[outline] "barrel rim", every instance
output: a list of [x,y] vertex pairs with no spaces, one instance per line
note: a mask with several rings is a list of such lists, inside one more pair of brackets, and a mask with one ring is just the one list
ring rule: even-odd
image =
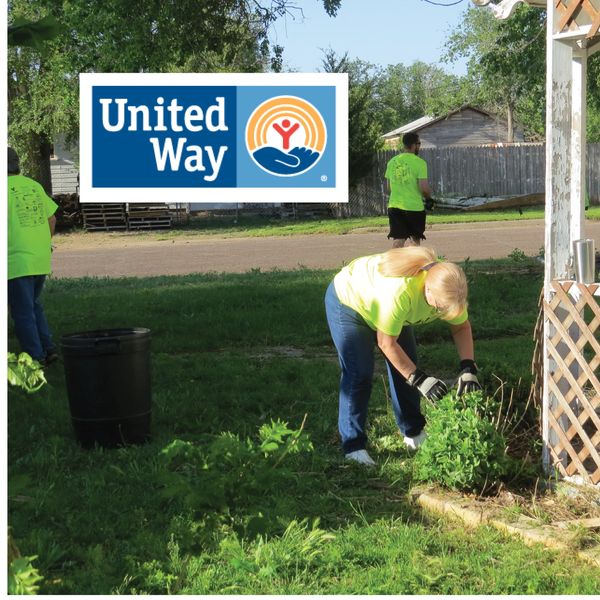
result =
[[152,331],[148,328],[138,327],[119,327],[121,328],[100,329],[63,334],[61,337],[61,344],[72,342],[78,344],[93,343],[99,340],[117,340],[122,341],[149,338]]

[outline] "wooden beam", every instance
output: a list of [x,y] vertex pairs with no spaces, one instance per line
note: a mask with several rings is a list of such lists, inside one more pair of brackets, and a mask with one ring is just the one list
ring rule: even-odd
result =
[[571,107],[572,120],[571,139],[571,200],[570,252],[573,247],[574,240],[581,239],[583,235],[585,220],[586,163],[587,147],[586,125],[587,115],[587,50],[583,49],[573,53],[571,61],[572,94]]
[[585,11],[589,15],[592,22],[591,27],[586,37],[591,38],[597,34],[600,27],[600,10],[596,10],[596,9],[590,0],[583,0],[583,7]]
[[553,40],[551,34],[548,42],[547,69],[546,185],[545,238],[545,281],[548,286],[554,279],[569,279],[569,265],[571,254],[570,242],[571,202],[571,193],[570,184],[571,178],[572,86],[572,75],[571,64],[573,53],[572,44]]
[[[570,25],[575,16],[576,11],[580,8],[582,4],[582,0],[571,0],[571,2],[566,8],[562,15],[557,27],[558,32],[562,31],[569,25]],[[562,5],[561,1],[556,5]]]

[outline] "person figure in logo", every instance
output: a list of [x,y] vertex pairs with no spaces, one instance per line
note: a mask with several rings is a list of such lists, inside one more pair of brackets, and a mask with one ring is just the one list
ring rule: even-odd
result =
[[290,146],[290,139],[293,134],[299,129],[300,125],[296,122],[293,126],[288,119],[284,119],[281,123],[282,124],[276,123],[272,126],[283,139],[283,150],[289,150]]
[[58,356],[40,299],[46,276],[51,272],[51,238],[54,233],[56,219],[54,214],[58,207],[54,201],[47,196],[42,186],[34,180],[20,174],[19,158],[16,152],[8,147],[8,302],[16,336],[23,351],[45,366],[57,360]]
[[388,213],[390,228],[387,238],[393,240],[392,247],[419,246],[421,241],[426,239],[424,234],[426,219],[425,208],[433,209],[432,191],[427,178],[427,163],[418,156],[421,143],[417,133],[407,133],[403,137],[404,152],[395,156],[388,162],[385,174],[386,184],[386,191],[389,195],[389,202]]

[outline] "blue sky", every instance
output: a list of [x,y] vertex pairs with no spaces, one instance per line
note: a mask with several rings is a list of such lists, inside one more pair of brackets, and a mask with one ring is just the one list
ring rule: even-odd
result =
[[[455,6],[436,6],[422,0],[344,0],[336,18],[328,17],[320,0],[297,0],[297,5],[303,8],[304,20],[300,13],[295,13],[295,18],[288,17],[280,19],[273,28],[271,40],[284,46],[284,67],[302,72],[313,72],[321,68],[322,49],[331,48],[341,55],[347,51],[351,57],[382,65],[402,63],[407,65],[419,60],[429,63],[439,63],[447,35],[462,21],[462,16],[468,7],[473,6],[470,0],[464,0]],[[463,75],[466,71],[465,63],[446,64],[441,62],[439,66],[450,72]],[[450,3],[456,0],[434,0],[440,3]]]

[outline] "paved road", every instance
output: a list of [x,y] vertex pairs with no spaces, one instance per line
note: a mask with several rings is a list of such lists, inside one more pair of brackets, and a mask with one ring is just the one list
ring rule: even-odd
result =
[[[262,238],[232,238],[228,239],[204,238],[196,241],[172,240],[130,245],[125,248],[114,247],[81,249],[58,247],[53,256],[54,277],[61,278],[89,276],[106,277],[171,275],[210,272],[245,272],[255,268],[269,270],[274,268],[291,269],[301,266],[309,268],[336,268],[355,257],[387,250],[390,246],[385,232],[338,235],[310,235]],[[542,221],[523,221],[452,225],[437,225],[426,232],[428,243],[449,260],[505,258],[517,247],[528,255],[535,255],[544,244],[544,225]],[[585,235],[596,239],[596,246],[600,248],[600,222],[586,222]]]

